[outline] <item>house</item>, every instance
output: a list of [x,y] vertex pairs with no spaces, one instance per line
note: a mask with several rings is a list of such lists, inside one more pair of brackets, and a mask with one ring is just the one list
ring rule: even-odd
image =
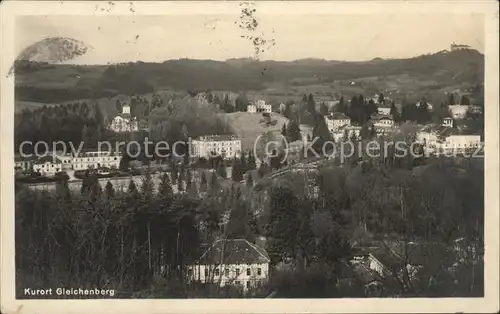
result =
[[131,117],[131,112],[130,105],[124,105],[122,108],[122,113],[113,118],[109,127],[113,131],[118,133],[129,132],[135,132],[139,129],[137,120],[135,117]]
[[100,151],[85,151],[74,155],[71,162],[72,164],[73,170],[78,171],[92,169],[98,169],[104,167],[108,168],[115,169],[119,168],[119,165],[122,158],[121,154],[116,152]]
[[23,173],[28,172],[32,170],[33,162],[38,158],[34,157],[29,157],[15,156],[15,165],[14,169],[16,173]]
[[339,142],[346,138],[348,139],[348,140],[352,138],[353,134],[359,139],[360,137],[360,132],[362,128],[358,126],[344,125],[333,132],[332,135],[335,142]]
[[244,239],[220,239],[215,242],[199,259],[196,263],[188,266],[188,281],[213,284],[218,284],[221,286],[225,286],[229,285],[241,288],[245,292],[262,285],[268,280],[270,259],[266,251],[260,247]]
[[336,112],[329,114],[324,117],[327,127],[332,133],[339,129],[340,127],[345,126],[350,126],[351,124],[351,120],[349,117],[342,113]]
[[454,122],[453,118],[449,117],[445,117],[443,120],[443,121],[442,125],[446,127],[453,127],[453,120]]
[[384,104],[380,104],[377,109],[378,114],[381,115],[389,116],[391,112],[391,108],[390,105]]
[[247,112],[255,113],[260,112],[270,113],[272,112],[272,108],[271,104],[266,104],[266,102],[264,100],[260,99],[253,103],[249,103],[247,106]]
[[445,137],[443,141],[438,141],[437,148],[437,153],[458,153],[471,152],[475,150],[481,146],[481,140],[480,135],[471,135],[456,134],[450,135]]
[[62,162],[59,158],[54,155],[46,155],[46,156],[38,158],[33,164],[33,171],[39,173],[43,176],[52,176],[56,174],[57,173],[62,171]]
[[206,158],[213,157],[221,156],[224,158],[233,158],[239,156],[241,152],[241,140],[234,135],[205,135],[207,136],[202,136],[196,139],[192,140],[192,152],[193,156]]

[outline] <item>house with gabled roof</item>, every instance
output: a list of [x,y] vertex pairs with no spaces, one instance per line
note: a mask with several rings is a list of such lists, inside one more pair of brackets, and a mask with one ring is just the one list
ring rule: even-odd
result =
[[212,244],[193,265],[188,265],[188,281],[210,284],[219,284],[221,287],[226,286],[232,286],[240,288],[245,292],[258,287],[265,283],[269,277],[269,269],[270,259],[268,253],[262,248],[244,239],[219,239]]

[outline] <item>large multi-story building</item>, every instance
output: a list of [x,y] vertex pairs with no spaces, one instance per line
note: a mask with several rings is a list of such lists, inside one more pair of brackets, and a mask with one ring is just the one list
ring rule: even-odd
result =
[[73,170],[77,171],[81,170],[94,169],[105,167],[109,168],[114,169],[118,168],[122,157],[121,154],[105,151],[85,151],[87,152],[82,152],[74,156],[71,161]]
[[215,284],[222,286],[232,286],[240,288],[245,292],[262,285],[268,280],[270,259],[266,251],[262,248],[244,239],[222,239],[216,241],[200,258],[195,264],[188,266],[188,280],[192,282],[197,282]]
[[335,112],[328,115],[324,117],[327,127],[330,132],[335,132],[340,128],[346,126],[350,126],[351,124],[351,120],[349,117],[342,113]]
[[209,135],[205,136],[202,136],[196,139],[192,140],[192,152],[193,156],[201,158],[205,158],[216,157],[220,156],[224,158],[229,158],[238,157],[241,152],[241,140],[234,135]]

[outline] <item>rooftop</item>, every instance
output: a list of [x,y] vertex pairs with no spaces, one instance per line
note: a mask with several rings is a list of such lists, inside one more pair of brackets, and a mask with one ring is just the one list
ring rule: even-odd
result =
[[342,113],[338,112],[334,112],[327,116],[328,119],[332,120],[349,119],[350,119],[349,117]]
[[49,155],[41,157],[33,163],[37,164],[41,164],[48,163],[59,164],[63,162],[57,157],[53,155]]
[[200,136],[200,137],[195,139],[195,140],[204,141],[223,141],[238,140],[238,138],[236,135],[228,134],[223,134],[219,135],[210,135]]
[[199,258],[199,263],[204,264],[260,264],[269,263],[270,259],[266,251],[244,239],[222,239],[217,241]]

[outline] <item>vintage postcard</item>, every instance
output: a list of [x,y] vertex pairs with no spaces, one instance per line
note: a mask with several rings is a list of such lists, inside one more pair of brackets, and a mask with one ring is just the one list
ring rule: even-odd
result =
[[1,296],[1,313],[224,313],[499,312],[499,26],[499,10],[497,1],[254,1],[6,1],[1,4]]

